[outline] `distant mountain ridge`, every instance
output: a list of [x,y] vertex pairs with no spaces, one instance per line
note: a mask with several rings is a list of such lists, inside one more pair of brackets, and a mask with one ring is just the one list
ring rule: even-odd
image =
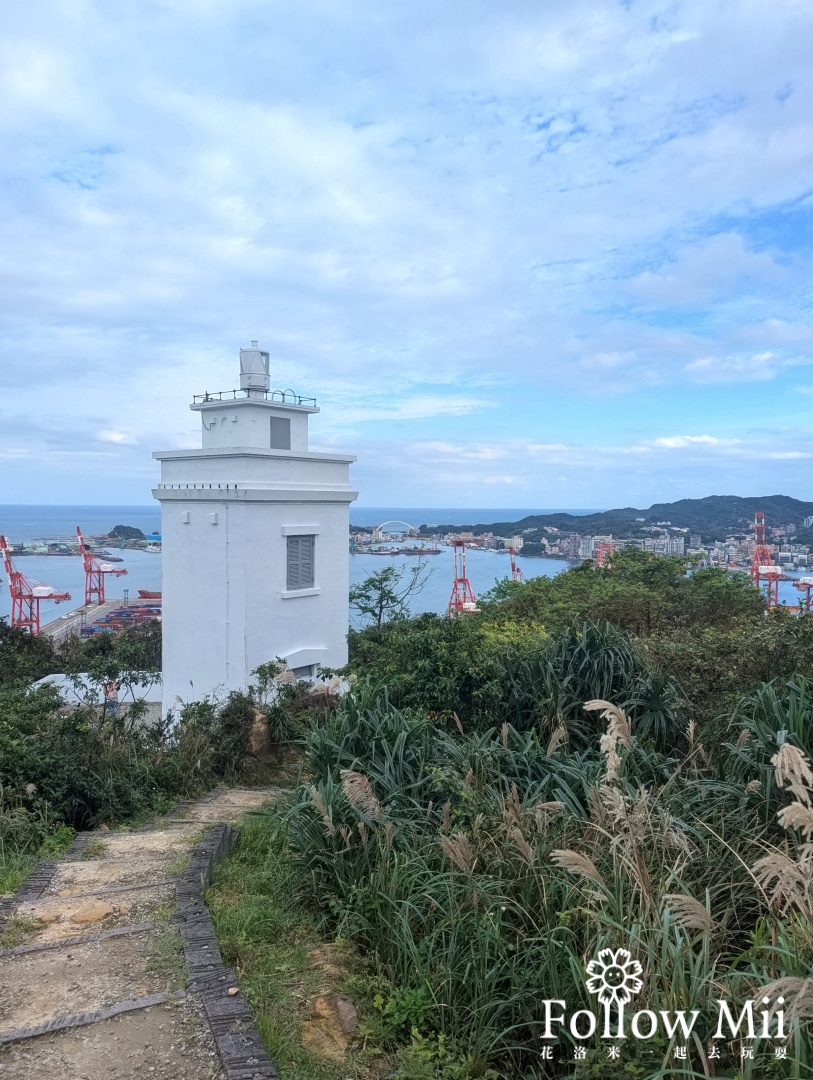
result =
[[747,532],[751,528],[755,512],[764,511],[768,527],[794,523],[798,534],[809,531],[803,529],[803,518],[813,515],[813,502],[807,502],[783,495],[752,497],[718,495],[697,499],[683,499],[670,503],[655,503],[647,509],[624,507],[584,516],[563,513],[526,516],[518,521],[435,526],[421,526],[421,532],[436,534],[451,531],[492,532],[499,535],[520,533],[526,529],[554,527],[564,532],[577,532],[581,534],[612,534],[616,536],[628,535],[666,520],[673,526],[699,532],[705,538],[722,539],[726,535]]

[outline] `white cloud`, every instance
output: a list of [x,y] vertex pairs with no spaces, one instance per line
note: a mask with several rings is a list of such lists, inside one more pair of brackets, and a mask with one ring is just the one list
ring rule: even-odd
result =
[[740,439],[725,439],[707,435],[692,436],[687,434],[678,436],[666,436],[653,439],[648,445],[668,449],[683,449],[693,447],[706,447],[735,446],[740,444]]
[[125,444],[135,444],[137,440],[130,434],[126,432],[117,430],[102,430],[97,433],[96,438],[101,442],[113,443],[118,445]]
[[728,297],[737,289],[745,285],[768,283],[779,284],[788,275],[771,255],[748,250],[741,236],[734,233],[721,233],[708,239],[682,248],[677,257],[666,270],[644,272],[630,280],[628,287],[633,298],[657,306],[691,307]]
[[[371,419],[411,425],[454,420],[454,435],[510,430],[554,456],[569,454],[545,405],[548,391],[572,394],[574,431],[583,398],[646,393],[658,430],[688,430],[672,416],[673,398],[689,383],[699,395],[717,393],[716,384],[753,385],[777,418],[787,406],[768,391],[813,356],[808,286],[812,259],[791,219],[808,196],[813,155],[813,79],[806,51],[813,25],[810,6],[646,0],[630,4],[556,0],[537,10],[517,1],[384,6],[374,17],[359,0],[320,0],[288,7],[246,0],[130,6],[35,0],[8,13],[0,48],[0,324],[5,405],[28,417],[34,446],[58,444],[80,464],[88,440],[107,442],[111,466],[142,485],[151,468],[145,448],[188,444],[196,426],[184,409],[191,393],[231,385],[236,347],[257,336],[273,353],[275,379],[325,400],[321,432],[362,445]],[[538,420],[516,431],[502,388],[540,402]],[[0,435],[0,454],[20,445],[8,431]],[[605,465],[586,458],[579,482]],[[362,481],[378,474],[362,463]],[[29,405],[34,381],[41,404]]]
[[775,378],[777,371],[782,366],[782,361],[772,353],[767,352],[748,357],[726,357],[722,358],[708,357],[692,361],[685,366],[685,372],[694,381],[701,383],[717,383],[751,381],[767,381]]

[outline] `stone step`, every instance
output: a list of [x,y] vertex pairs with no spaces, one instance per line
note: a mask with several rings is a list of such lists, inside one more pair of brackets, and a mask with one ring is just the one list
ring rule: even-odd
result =
[[101,885],[96,888],[89,888],[84,891],[68,891],[46,890],[42,898],[53,897],[58,897],[71,900],[122,894],[139,890],[171,885],[177,881],[177,875],[170,878],[159,878],[155,881],[145,882],[132,882],[116,886]]
[[157,905],[173,901],[176,883],[174,878],[167,883],[154,883],[142,888],[133,885],[107,890],[102,889],[82,895],[48,895],[30,902],[21,902],[14,914],[41,923],[36,930],[35,942],[40,943],[59,940],[85,933],[91,925],[101,930],[125,927],[134,923],[152,921]]
[[218,1080],[225,1075],[220,1067],[213,1039],[197,1004],[187,1000],[122,1012],[110,1019],[97,1019],[91,1024],[7,1045],[0,1052],[0,1076],[5,1080],[135,1080]]
[[169,990],[161,978],[149,969],[150,935],[121,935],[85,941],[67,948],[3,956],[0,960],[0,1042],[9,1040],[14,1030],[47,1028],[59,1021],[58,1026],[64,1026],[65,1018],[93,1014],[126,1001],[137,1000]]
[[4,950],[0,950],[0,962],[4,957],[11,956],[25,955],[30,953],[69,948],[73,946],[96,940],[142,933],[153,931],[157,929],[154,923],[149,922],[129,926],[125,926],[105,931],[74,936],[53,941],[25,944]]
[[[104,844],[104,856],[114,858],[121,856],[130,858],[166,854],[181,855],[200,835],[201,831],[194,822],[189,822],[185,830],[171,830],[157,829],[149,831],[105,833],[100,837]],[[79,860],[92,863],[98,860]]]

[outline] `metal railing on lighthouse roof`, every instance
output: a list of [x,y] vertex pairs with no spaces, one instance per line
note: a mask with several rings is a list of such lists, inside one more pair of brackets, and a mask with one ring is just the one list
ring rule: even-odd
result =
[[316,408],[316,398],[299,395],[290,389],[276,390],[239,389],[228,391],[215,392],[193,395],[193,404],[201,404],[234,400],[253,399],[258,399],[276,403]]

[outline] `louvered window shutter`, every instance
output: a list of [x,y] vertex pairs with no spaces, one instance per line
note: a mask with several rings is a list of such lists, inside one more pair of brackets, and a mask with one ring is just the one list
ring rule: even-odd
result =
[[300,588],[312,588],[314,584],[314,548],[315,538],[312,536],[305,536],[300,538]]
[[287,590],[292,590],[312,588],[314,584],[314,554],[315,536],[293,536],[287,538]]

